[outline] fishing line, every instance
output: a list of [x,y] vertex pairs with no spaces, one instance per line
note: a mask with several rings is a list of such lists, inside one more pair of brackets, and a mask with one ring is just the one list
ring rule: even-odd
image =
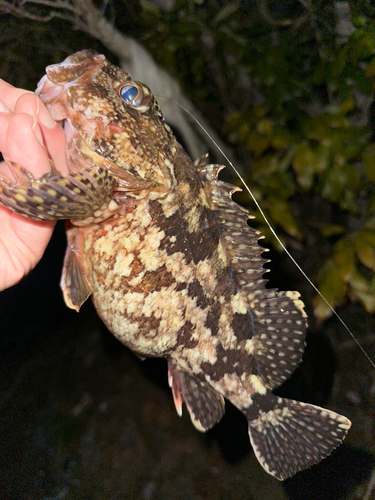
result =
[[209,133],[192,114],[192,113],[175,100],[165,96],[156,96],[159,98],[165,98],[175,103],[189,115],[206,135],[223,156],[235,173],[254,202],[259,212],[275,238],[290,259],[300,272],[329,308],[345,329],[365,356],[373,368],[375,368],[375,364],[355,336],[351,331],[344,321],[312,281],[303,270],[282,242],[271,225],[255,197],[243,178],[239,172],[228,157]]

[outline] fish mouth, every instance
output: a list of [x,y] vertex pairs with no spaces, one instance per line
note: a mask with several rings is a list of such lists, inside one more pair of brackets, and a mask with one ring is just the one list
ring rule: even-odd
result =
[[35,94],[36,96],[40,97],[42,101],[46,106],[52,117],[56,122],[61,122],[67,118],[67,105],[66,84],[62,85],[57,85],[50,81],[46,74],[39,82],[36,89]]
[[[90,148],[80,132],[73,124],[70,114],[70,109],[67,101],[69,88],[78,84],[74,81],[60,84],[57,84],[49,78],[49,72],[39,81],[35,94],[40,98],[47,108],[55,122],[63,128],[66,141],[66,159],[69,172],[73,172],[90,169],[94,167],[105,166],[106,161],[102,156]],[[58,69],[59,65],[54,65],[48,68],[54,68]]]
[[64,131],[66,142],[66,159],[69,172],[74,172],[82,170],[89,170],[100,167],[110,171],[110,166],[111,162],[101,155],[98,152],[91,148],[77,128],[73,125],[70,117],[66,117],[66,118],[58,122],[62,127]]
[[72,125],[71,121],[68,117],[64,119],[56,122],[63,128],[66,141],[68,145],[73,139],[79,135],[79,133],[77,129]]
[[70,117],[66,117],[56,122],[63,128],[66,140],[66,158],[68,169],[71,173],[83,170],[90,170],[93,168],[104,168],[117,179],[116,191],[137,192],[145,191],[152,187],[153,183],[146,179],[138,178],[128,172],[123,168],[103,156],[95,150],[91,148],[77,128],[73,125]]
[[[94,168],[104,168],[117,179],[116,191],[124,191],[129,193],[144,192],[155,188],[159,196],[165,196],[171,186],[162,183],[158,184],[155,180],[144,177],[137,172],[132,165],[133,160],[129,154],[129,163],[122,160],[126,159],[123,153],[121,165],[117,164],[115,160],[103,152],[100,144],[96,145],[91,139],[109,126],[111,127],[107,140],[117,131],[118,125],[114,123],[107,123],[102,117],[96,118],[90,116],[90,109],[77,111],[71,105],[69,95],[69,89],[78,85],[87,83],[91,77],[88,73],[94,73],[100,71],[105,60],[104,56],[92,54],[83,50],[77,61],[71,61],[67,59],[62,63],[50,66],[46,69],[47,73],[39,82],[35,93],[44,103],[54,120],[63,128],[66,140],[66,159],[69,172],[73,173],[82,170],[90,170]],[[63,70],[70,70],[65,74]]]

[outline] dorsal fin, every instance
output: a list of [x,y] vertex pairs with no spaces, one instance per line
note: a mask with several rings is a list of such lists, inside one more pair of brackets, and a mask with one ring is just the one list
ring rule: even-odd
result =
[[251,217],[247,210],[235,203],[232,199],[233,192],[238,191],[237,187],[218,180],[218,174],[223,167],[219,165],[206,165],[206,156],[195,164],[201,178],[216,226],[220,234],[221,241],[226,253],[232,277],[247,304],[252,327],[249,337],[252,341],[252,353],[256,359],[259,374],[270,389],[274,389],[287,379],[301,361],[304,350],[304,343],[306,326],[306,315],[303,309],[304,305],[297,292],[280,292],[274,289],[267,289],[263,274],[268,271],[262,266],[268,261],[260,255],[267,250],[259,246],[260,232],[249,226],[247,222]]

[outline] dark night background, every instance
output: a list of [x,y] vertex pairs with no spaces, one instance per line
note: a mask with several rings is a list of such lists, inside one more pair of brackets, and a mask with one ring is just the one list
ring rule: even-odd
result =
[[[331,408],[348,416],[354,422],[345,444],[322,463],[280,484],[261,469],[250,448],[245,417],[228,403],[223,421],[206,434],[197,433],[185,411],[181,419],[177,416],[167,381],[167,366],[165,360],[140,360],[113,338],[99,320],[89,300],[78,314],[65,307],[59,285],[65,242],[64,225],[59,223],[44,257],[31,275],[18,285],[0,293],[0,500],[7,500],[234,499],[316,500],[374,498],[374,491],[366,497],[375,454],[374,419],[375,378],[373,369],[335,318],[321,315],[313,291],[283,253],[271,247],[270,286],[301,291],[310,325],[304,362],[277,392],[281,395]],[[346,2],[318,2],[308,10],[303,2],[277,1],[205,2],[138,2],[134,0],[97,5],[118,30],[139,40],[159,63],[168,69],[225,142],[230,142],[242,166],[245,176],[285,243],[304,269],[338,305],[338,312],[361,341],[371,357],[375,360],[373,304],[375,300],[375,243],[370,238],[365,251],[360,236],[375,226],[373,131],[370,106],[363,110],[356,104],[336,116],[334,125],[328,117],[356,91],[371,100],[375,47],[375,30],[368,29],[369,39],[354,38],[375,20],[371,2],[347,2],[356,32],[340,43],[339,48],[352,43],[339,69],[334,65],[340,57],[334,46],[339,36],[336,4]],[[81,24],[62,19],[42,22],[5,9],[0,1],[0,77],[20,87],[34,89],[47,64],[58,62],[77,50],[91,47],[118,64],[119,54],[83,32]],[[351,273],[357,280],[341,276],[342,247],[348,248],[355,241]],[[336,192],[338,156],[348,177],[340,192]],[[320,171],[327,141],[336,153],[327,163],[325,172]],[[27,12],[40,16],[48,15],[49,7],[30,4]],[[352,90],[344,85],[349,76],[355,82]],[[318,106],[320,115],[305,112],[313,106]],[[239,200],[253,209],[243,194]],[[329,53],[330,66],[322,56]],[[290,65],[286,70],[278,61]],[[270,233],[258,222],[262,232]]]

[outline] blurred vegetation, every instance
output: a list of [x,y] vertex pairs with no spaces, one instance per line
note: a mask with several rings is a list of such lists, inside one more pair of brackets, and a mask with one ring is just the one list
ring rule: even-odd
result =
[[[148,48],[156,60],[179,80],[185,92],[228,142],[235,146],[245,171],[246,180],[266,214],[286,245],[294,249],[299,260],[331,304],[338,306],[349,300],[359,301],[368,313],[375,312],[375,114],[371,102],[374,89],[375,65],[375,8],[370,0],[343,2],[302,0],[270,2],[263,0],[211,0],[139,1],[133,0],[106,4],[119,29],[136,38]],[[6,79],[12,66],[24,86],[21,75],[30,74],[41,52],[51,56],[48,63],[56,62],[75,50],[89,46],[100,51],[99,42],[86,42],[85,36],[58,19],[45,25],[3,15],[0,42],[3,49],[0,70]],[[325,303],[317,296],[314,302],[315,316],[322,321],[332,314]],[[243,196],[240,202],[255,212],[248,198]],[[269,229],[260,221],[260,231],[269,236]],[[25,36],[14,36],[16,24]]]
[[[148,28],[144,40],[160,63],[174,73],[182,82],[184,89],[214,122],[230,142],[242,150],[242,159],[247,166],[246,180],[272,224],[280,230],[284,243],[293,245],[293,240],[318,246],[323,239],[326,247],[325,260],[315,269],[313,278],[328,301],[335,306],[343,304],[348,298],[361,303],[368,313],[375,312],[375,163],[374,124],[370,118],[375,72],[375,8],[369,1],[337,2],[220,2],[176,1],[171,11],[164,11],[151,2],[144,0],[142,4]],[[321,320],[331,315],[329,307],[317,296],[314,301],[315,316]],[[316,198],[322,200],[320,211],[301,209],[293,200],[316,203]],[[263,233],[269,233],[266,227],[261,227]],[[319,247],[308,251],[319,252]]]

